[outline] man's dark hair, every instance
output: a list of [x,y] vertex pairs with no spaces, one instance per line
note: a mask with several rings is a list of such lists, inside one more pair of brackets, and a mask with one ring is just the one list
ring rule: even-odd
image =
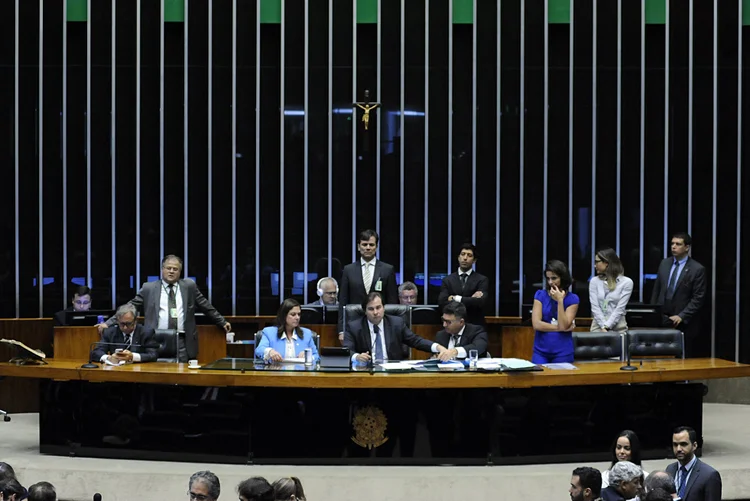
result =
[[673,234],[671,238],[675,238],[682,239],[685,245],[689,246],[692,245],[692,239],[690,235],[686,232],[678,232]]
[[191,476],[189,480],[189,489],[192,489],[193,484],[197,481],[206,485],[210,498],[214,500],[218,499],[220,495],[220,482],[218,477],[210,471],[198,471]]
[[366,312],[368,303],[372,301],[377,298],[381,298],[381,302],[385,307],[385,302],[381,293],[373,291],[368,294],[365,298],[361,304],[361,305],[363,312]]
[[447,304],[443,309],[443,314],[454,315],[458,319],[465,319],[467,314],[466,306],[462,303],[452,301]]
[[179,262],[180,267],[180,271],[182,271],[183,267],[183,262],[181,258],[173,254],[170,254],[163,257],[161,264],[163,268],[167,260],[175,260]]
[[674,484],[674,480],[668,472],[659,470],[650,473],[646,478],[644,482],[644,486],[647,492],[657,489],[663,489],[670,494],[676,494],[676,489]]
[[645,501],[672,501],[673,498],[671,494],[662,488],[656,488],[652,490],[649,490],[643,499]]
[[16,495],[15,496],[16,501],[20,501],[20,499],[24,496],[26,492],[22,485],[15,478],[11,478],[0,481],[0,491],[2,494],[5,501],[9,500],[12,495]]
[[91,294],[91,290],[89,287],[85,286],[80,286],[75,289],[74,294],[74,298],[77,294],[77,296],[81,297],[85,295],[89,295]]
[[572,279],[568,267],[562,261],[556,260],[550,260],[545,266],[544,289],[549,291],[549,286],[546,277],[546,272],[549,271],[557,275],[560,279],[560,290],[567,291],[572,284]]
[[362,241],[367,241],[374,236],[376,244],[380,243],[379,242],[379,238],[378,233],[374,230],[370,229],[366,229],[359,232],[357,243],[358,245]]
[[28,501],[56,501],[57,498],[54,486],[48,482],[43,481],[32,485],[28,489]]
[[243,497],[248,501],[275,501],[275,493],[271,484],[264,477],[251,477],[241,482],[237,487],[238,494]]
[[460,255],[460,253],[464,250],[468,250],[472,251],[474,259],[474,260],[478,260],[478,256],[476,248],[472,243],[464,243],[460,246],[458,254]]
[[687,426],[680,426],[674,429],[673,434],[678,434],[684,432],[688,432],[690,442],[697,444],[697,435],[696,431],[692,428]]
[[579,482],[581,486],[582,490],[587,488],[591,489],[593,499],[599,498],[601,493],[602,479],[600,471],[594,468],[585,466],[583,467],[579,467],[573,470],[572,475],[579,477]]
[[10,464],[4,462],[0,462],[0,480],[13,479],[17,477],[14,470]]

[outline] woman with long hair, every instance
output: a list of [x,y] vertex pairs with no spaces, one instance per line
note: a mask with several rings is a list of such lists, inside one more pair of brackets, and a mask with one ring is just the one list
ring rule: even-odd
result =
[[627,330],[625,310],[633,290],[633,281],[624,275],[624,268],[619,258],[614,250],[610,248],[603,248],[595,254],[595,276],[589,284],[589,292],[592,315],[591,331],[612,331],[621,332]]
[[[624,461],[628,461],[640,467],[641,467],[641,447],[639,439],[636,433],[631,430],[624,430],[619,433],[614,442],[611,449],[611,464],[609,469],[602,472],[602,489],[609,487],[609,474],[611,469],[617,462]],[[644,479],[648,472],[644,471]]]
[[275,494],[275,501],[306,501],[306,499],[302,485],[298,477],[284,477],[274,482],[273,486]]
[[267,327],[262,330],[262,337],[255,350],[256,357],[272,362],[280,362],[285,359],[304,358],[304,349],[311,348],[314,360],[318,361],[318,352],[313,337],[312,331],[299,325],[301,313],[300,303],[293,299],[286,299],[280,306],[276,317],[275,326]]
[[550,260],[545,267],[545,288],[535,293],[532,314],[532,324],[536,332],[533,349],[532,363],[539,364],[573,362],[574,354],[572,335],[579,303],[579,299],[577,295],[569,291],[572,281],[570,273],[566,265],[558,260]]

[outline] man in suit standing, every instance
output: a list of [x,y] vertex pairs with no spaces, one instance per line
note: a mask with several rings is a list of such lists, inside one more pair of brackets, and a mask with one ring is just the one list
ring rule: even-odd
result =
[[476,247],[472,244],[466,243],[461,246],[458,258],[459,270],[444,278],[442,284],[438,302],[441,308],[452,302],[465,304],[467,311],[466,322],[477,325],[485,325],[485,315],[483,309],[488,294],[489,280],[484,276],[476,272],[472,268],[477,259]]
[[[90,360],[103,362],[108,361],[112,364],[117,365],[126,362],[154,362],[158,356],[158,345],[153,338],[154,330],[136,323],[136,309],[132,304],[128,303],[119,307],[115,315],[116,324],[103,331],[101,341],[91,353]],[[109,356],[107,352],[114,352]],[[117,352],[118,347],[121,351]]]
[[695,455],[695,451],[698,447],[697,440],[697,434],[693,428],[682,426],[674,430],[672,441],[673,451],[678,461],[669,465],[666,470],[674,479],[675,488],[679,497],[684,501],[720,501],[722,497],[722,483],[720,474],[712,467],[698,459]]
[[442,353],[447,350],[437,343],[430,342],[413,333],[399,316],[386,315],[381,294],[373,291],[368,294],[362,304],[365,313],[365,317],[347,322],[343,345],[352,353],[352,361],[365,364],[374,361],[399,360],[403,358],[402,344],[430,353]]
[[699,263],[688,256],[692,241],[690,234],[685,233],[677,233],[672,236],[671,243],[671,251],[672,257],[664,259],[659,265],[657,277],[652,294],[651,303],[663,305],[663,325],[679,329],[684,333],[686,356],[692,356],[692,343],[698,334],[699,324],[698,313],[703,303],[706,289],[705,274],[705,268]]
[[[167,255],[162,262],[162,280],[146,282],[135,297],[128,302],[141,312],[145,318],[145,326],[155,329],[175,329],[178,333],[178,361],[183,362],[197,358],[198,350],[197,329],[195,319],[196,308],[210,318],[227,332],[231,332],[231,325],[208,301],[198,289],[194,281],[180,278],[182,267],[182,260],[174,255]],[[100,332],[115,324],[115,316],[97,326]]]
[[379,292],[384,298],[386,304],[398,304],[398,299],[395,272],[393,266],[375,258],[380,236],[373,230],[368,229],[360,232],[358,236],[358,249],[361,259],[345,266],[342,275],[339,293],[339,303],[340,303],[338,328],[339,332],[339,339],[343,342],[343,320],[345,305],[350,304],[359,304],[364,302],[370,292]]
[[467,310],[463,303],[450,302],[443,309],[442,322],[444,329],[436,334],[435,342],[448,349],[438,357],[443,361],[457,358],[467,358],[469,350],[478,350],[478,357],[485,357],[488,344],[488,336],[483,326],[466,323]]

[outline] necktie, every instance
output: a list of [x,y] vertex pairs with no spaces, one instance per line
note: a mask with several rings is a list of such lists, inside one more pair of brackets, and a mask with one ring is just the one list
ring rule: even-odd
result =
[[670,300],[673,296],[675,286],[677,281],[679,269],[679,265],[678,261],[674,261],[673,270],[668,285],[665,297],[666,300]]
[[460,338],[456,335],[451,335],[449,348],[454,348],[457,346],[458,346]]
[[176,298],[174,286],[173,284],[170,284],[168,288],[169,289],[168,296],[168,329],[172,329],[176,330],[178,325],[176,316],[172,316],[172,312],[176,312],[177,307],[176,302]]
[[375,360],[379,361],[383,361],[384,357],[380,332],[380,327],[377,325],[374,326],[375,338],[375,349],[374,347]]
[[371,286],[372,280],[371,263],[367,263],[364,265],[363,276],[363,280],[366,292],[369,294]]
[[461,281],[462,287],[462,291],[465,289],[468,277],[468,275],[467,273],[463,273],[459,275],[459,277]]
[[681,465],[680,470],[680,480],[679,484],[678,493],[679,497],[684,499],[685,490],[688,473],[685,467]]

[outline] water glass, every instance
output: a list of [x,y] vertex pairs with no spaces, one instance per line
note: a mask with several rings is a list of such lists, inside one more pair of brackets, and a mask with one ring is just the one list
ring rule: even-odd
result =
[[478,355],[478,350],[474,349],[470,349],[472,350],[469,350],[469,358],[470,366],[471,368],[475,368],[477,367]]

